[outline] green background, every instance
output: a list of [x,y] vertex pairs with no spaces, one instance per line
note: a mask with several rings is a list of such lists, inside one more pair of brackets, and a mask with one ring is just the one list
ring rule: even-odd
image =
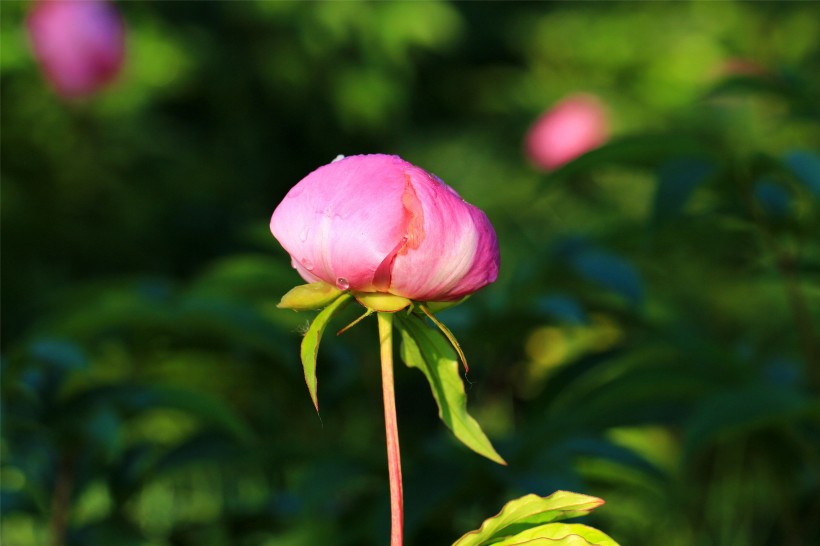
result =
[[[436,174],[488,214],[497,231],[503,259],[499,281],[440,317],[456,333],[469,360],[468,406],[510,466],[499,467],[460,446],[437,419],[435,404],[422,375],[399,364],[396,373],[409,545],[448,545],[516,496],[565,489],[603,497],[608,503],[586,520],[626,546],[810,546],[820,543],[820,208],[820,8],[813,2],[539,3],[449,2],[117,2],[127,27],[127,62],[119,81],[92,99],[66,104],[47,88],[30,51],[23,21],[30,2],[0,2],[0,143],[2,147],[2,544],[284,546],[386,544],[390,525],[375,319],[322,343],[318,371],[321,420],[314,413],[299,365],[299,339],[310,315],[276,309],[277,299],[300,280],[266,227],[271,213],[291,185],[338,154],[393,153]],[[535,117],[562,97],[580,91],[597,94],[611,109],[611,143],[550,174],[537,172],[522,154],[522,138]],[[338,326],[357,315],[351,305]]]

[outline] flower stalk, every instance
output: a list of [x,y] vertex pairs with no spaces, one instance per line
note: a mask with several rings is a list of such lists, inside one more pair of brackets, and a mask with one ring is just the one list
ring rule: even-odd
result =
[[392,329],[393,317],[392,313],[377,312],[380,343],[380,352],[382,379],[382,385],[388,466],[390,489],[391,515],[391,546],[401,546],[403,542],[403,492],[399,441],[394,388]]

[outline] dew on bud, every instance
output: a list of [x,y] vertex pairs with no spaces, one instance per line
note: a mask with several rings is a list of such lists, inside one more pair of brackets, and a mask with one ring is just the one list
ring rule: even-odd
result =
[[306,258],[305,258],[301,260],[302,265],[306,270],[311,271],[314,269],[314,265],[312,261]]
[[339,289],[343,290],[347,290],[349,287],[349,283],[347,279],[343,277],[338,277],[336,280],[336,285]]

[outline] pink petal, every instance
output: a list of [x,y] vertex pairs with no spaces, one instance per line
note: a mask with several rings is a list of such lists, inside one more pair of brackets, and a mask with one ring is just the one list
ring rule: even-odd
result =
[[121,68],[124,55],[124,29],[121,19],[111,3],[103,0],[40,0],[35,5],[28,18],[27,23],[34,52],[49,80],[58,92],[67,97],[76,97],[92,93],[115,77]]
[[564,99],[538,119],[528,133],[525,140],[525,146],[528,157],[536,165],[547,170],[552,170],[603,144],[608,139],[608,125],[606,112],[602,104],[594,96],[579,94]]
[[317,169],[297,184],[276,209],[271,220],[271,231],[292,257],[294,266],[303,278],[310,282],[322,280],[344,289],[385,292],[420,301],[442,301],[460,298],[494,281],[497,277],[499,257],[495,233],[483,212],[462,200],[455,191],[435,177],[396,156],[367,155],[349,157]]
[[406,163],[396,156],[378,155],[348,157],[319,168],[294,186],[274,212],[271,221],[271,231],[288,253],[302,266],[300,272],[305,280],[312,281],[317,278],[340,287],[361,291],[375,291],[374,276],[377,268],[403,237],[406,221],[401,199],[406,185],[403,169]]
[[[481,210],[466,202],[451,188],[438,179],[419,168],[411,166],[409,172],[418,206],[423,210],[423,228],[417,229],[424,233],[423,237],[415,237],[416,246],[409,246],[397,256],[393,266],[390,292],[420,301],[443,301],[457,299],[495,281],[498,273],[499,255],[495,233],[487,217]],[[409,240],[415,240],[411,230]]]

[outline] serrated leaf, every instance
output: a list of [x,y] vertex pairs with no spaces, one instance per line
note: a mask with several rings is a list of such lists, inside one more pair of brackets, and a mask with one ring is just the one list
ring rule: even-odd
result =
[[505,541],[493,544],[493,546],[599,546],[596,544],[592,544],[582,537],[577,535],[570,535],[560,538],[537,538],[516,540],[511,542]]
[[542,544],[553,546],[559,545],[566,546],[619,546],[613,539],[601,531],[583,524],[550,523],[545,525],[534,527],[509,538],[493,544],[493,546],[508,546]]
[[402,342],[400,353],[403,361],[410,367],[416,367],[426,376],[439,409],[439,416],[444,423],[465,446],[499,464],[506,464],[494,448],[478,423],[467,412],[464,386],[459,374],[459,363],[457,354],[448,340],[439,331],[427,326],[419,316],[412,315],[398,315]]
[[320,341],[323,333],[331,318],[348,303],[352,297],[349,293],[345,293],[334,301],[320,312],[313,320],[304,336],[301,346],[301,359],[303,366],[305,378],[311,398],[318,413],[317,383],[316,370],[318,350]]
[[[547,497],[542,497],[532,494],[508,502],[497,515],[485,520],[479,529],[466,534],[453,544],[453,546],[479,546],[492,545],[548,523],[585,515],[605,502],[601,499],[581,494],[563,491],[558,491]],[[500,542],[507,545],[516,543]]]

